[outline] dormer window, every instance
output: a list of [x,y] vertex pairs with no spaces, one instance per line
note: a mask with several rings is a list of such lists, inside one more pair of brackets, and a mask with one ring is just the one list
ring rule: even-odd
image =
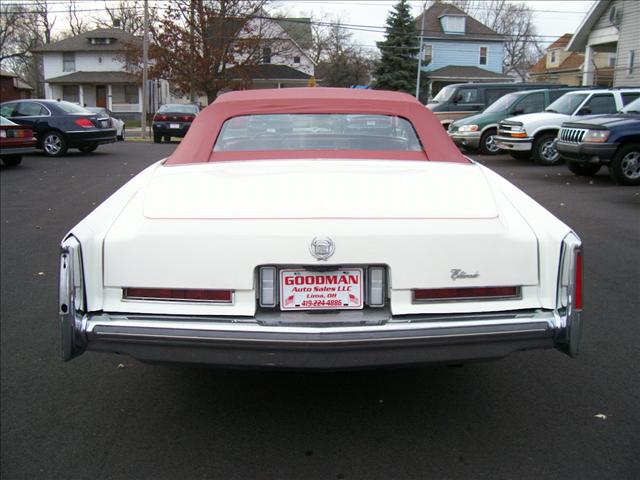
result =
[[443,30],[445,34],[465,34],[465,23],[466,17],[461,15],[446,15],[440,18]]
[[552,64],[555,64],[557,60],[556,55],[556,50],[551,50],[551,55],[550,60]]
[[94,45],[107,45],[113,43],[111,42],[112,38],[93,37],[89,39],[91,44]]

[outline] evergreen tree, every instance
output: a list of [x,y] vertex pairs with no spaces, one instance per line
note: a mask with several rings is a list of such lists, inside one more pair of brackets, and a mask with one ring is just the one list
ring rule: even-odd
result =
[[419,49],[418,33],[415,26],[415,21],[411,14],[409,5],[407,0],[400,0],[393,8],[386,21],[385,41],[376,43],[382,55],[375,71],[376,80],[375,89],[398,90],[413,94],[415,92],[417,68],[417,56]]

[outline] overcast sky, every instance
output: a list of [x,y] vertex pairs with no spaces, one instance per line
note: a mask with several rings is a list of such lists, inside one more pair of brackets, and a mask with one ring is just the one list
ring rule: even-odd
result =
[[[315,16],[327,15],[333,18],[339,17],[342,22],[365,27],[352,30],[356,42],[364,47],[375,49],[375,42],[383,39],[382,29],[389,11],[396,1],[387,0],[274,0],[269,8],[272,13],[276,11],[296,16],[303,16],[311,13]],[[534,17],[538,34],[547,43],[565,33],[573,33],[593,3],[593,0],[564,0],[550,1],[541,0],[518,2],[513,3],[527,3],[534,11]],[[92,18],[98,16],[105,2],[93,0],[85,0],[77,2],[80,15]],[[50,0],[54,12],[66,11],[66,0]],[[420,12],[423,4],[422,0],[411,0],[410,3],[416,17]],[[66,19],[64,14],[58,14],[59,18],[56,24],[56,30],[64,28]],[[119,0],[108,0],[109,4],[115,6]],[[162,4],[167,0],[158,0]],[[369,26],[371,31],[365,31]]]

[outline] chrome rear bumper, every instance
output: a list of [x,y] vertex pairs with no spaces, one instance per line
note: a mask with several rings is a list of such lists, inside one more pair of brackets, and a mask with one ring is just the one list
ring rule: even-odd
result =
[[143,361],[190,363],[227,366],[324,369],[370,367],[390,365],[438,363],[500,358],[516,351],[541,348],[562,347],[566,337],[561,317],[555,311],[538,310],[472,315],[391,317],[385,324],[362,326],[267,326],[256,323],[254,319],[227,317],[174,317],[101,313],[85,315],[72,321],[68,316],[62,316],[63,348],[67,360],[87,350],[127,354]]

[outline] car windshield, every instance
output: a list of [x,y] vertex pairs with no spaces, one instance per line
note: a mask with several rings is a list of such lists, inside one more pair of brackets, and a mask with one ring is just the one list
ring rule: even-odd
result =
[[589,94],[583,93],[567,93],[548,106],[548,107],[544,110],[548,112],[559,113],[567,115],[572,115],[576,109],[583,101]]
[[516,93],[511,93],[501,97],[484,110],[484,113],[488,113],[505,111],[518,99],[522,97],[522,94]]
[[162,106],[158,109],[158,113],[168,112],[179,113],[187,113],[194,114],[198,113],[198,107],[193,105],[175,104],[167,104]]
[[91,114],[92,112],[85,108],[70,102],[64,101],[60,101],[56,103],[57,107],[64,111],[66,113],[76,113]]
[[447,101],[451,98],[455,91],[457,87],[453,86],[446,86],[440,90],[436,96],[432,99],[430,103],[443,103]]
[[637,114],[640,113],[640,98],[638,98],[630,103],[621,110],[622,113],[633,113]]
[[388,115],[360,114],[263,114],[238,116],[225,121],[214,146],[214,151],[221,152],[245,151],[294,150],[340,150],[395,151],[421,151],[422,147],[412,125],[404,118]]
[[0,125],[3,126],[9,126],[16,125],[15,123],[9,120],[4,117],[0,116]]

